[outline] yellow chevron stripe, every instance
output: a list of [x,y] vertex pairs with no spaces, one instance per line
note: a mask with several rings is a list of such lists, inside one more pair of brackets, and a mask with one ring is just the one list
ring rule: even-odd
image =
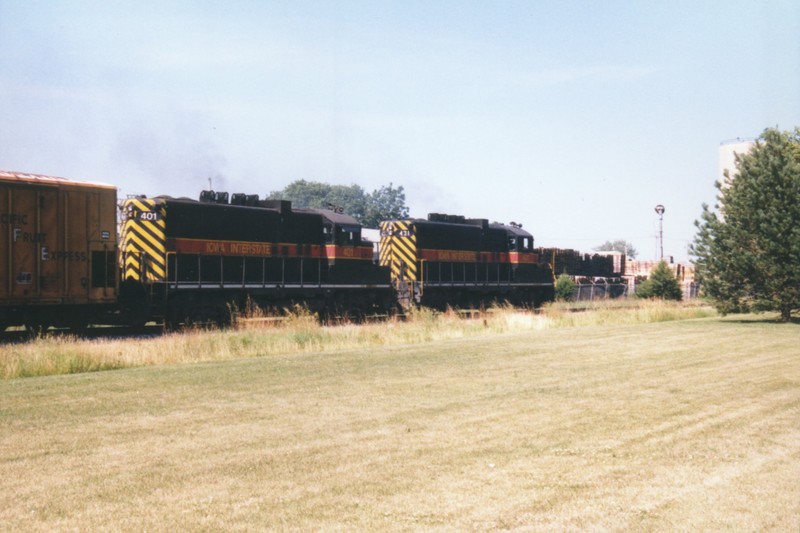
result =
[[159,281],[164,279],[166,275],[166,247],[165,243],[166,215],[166,208],[163,201],[151,199],[131,199],[125,202],[125,212],[133,210],[143,213],[156,212],[161,215],[159,220],[142,220],[138,218],[128,218],[123,225],[122,250],[127,254],[124,267],[125,276],[134,279],[141,279],[142,274],[146,272],[148,281]]
[[391,235],[393,231],[393,222],[389,221],[381,222],[380,227],[381,232],[379,262],[380,265],[385,267],[391,265],[392,251],[392,239]]
[[140,257],[133,255],[128,255],[125,257],[124,274],[124,279],[140,280]]
[[164,228],[166,227],[158,222],[164,222],[163,221],[139,221],[135,226],[141,228],[145,228],[153,235],[162,239],[164,238]]
[[416,247],[416,243],[410,241],[406,239],[396,239],[394,243],[395,253],[403,254],[408,260],[413,261],[416,259],[417,252]]
[[148,262],[147,266],[148,278],[155,280],[163,280],[166,274],[165,269],[153,261],[149,261],[150,258],[148,256]]
[[165,278],[165,274],[164,272],[152,267],[152,264],[150,269],[148,267],[147,274],[147,279],[150,281],[163,281]]
[[[161,264],[151,256],[147,255],[144,259],[149,277],[156,279],[163,279],[165,275],[165,269],[163,264]],[[143,269],[142,264],[143,255],[137,253],[133,258],[130,255],[128,259],[134,261],[133,265],[135,265],[140,274]],[[126,268],[130,268],[130,266],[126,264]]]
[[409,268],[412,268],[418,260],[416,247],[415,243],[409,242],[403,239],[398,239],[395,243],[395,255],[401,258],[404,262],[408,263]]
[[382,231],[380,263],[384,266],[390,266],[392,279],[403,279],[407,281],[418,281],[418,261],[416,237],[413,233],[413,221],[391,221],[384,223],[381,227]]
[[[143,251],[147,253],[149,257],[160,262],[163,266],[163,257],[159,257],[159,249],[151,247],[151,243],[142,240],[138,234],[132,232],[129,236],[129,243],[125,250],[129,252],[139,252]],[[137,245],[131,247],[130,243]]]
[[144,231],[140,228],[136,227],[131,229],[128,233],[129,238],[135,237],[152,248],[151,252],[155,252],[156,255],[163,255],[165,252],[164,238],[159,239],[155,238],[150,234]]
[[132,205],[141,211],[153,211],[156,206],[156,200],[152,199],[142,199],[137,198],[129,200]]

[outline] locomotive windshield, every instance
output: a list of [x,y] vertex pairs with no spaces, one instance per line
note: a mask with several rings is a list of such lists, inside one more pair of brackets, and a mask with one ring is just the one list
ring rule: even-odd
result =
[[508,237],[508,247],[509,251],[524,251],[529,252],[533,250],[533,241],[532,237],[526,236],[515,236],[513,235]]
[[336,236],[336,244],[343,245],[355,245],[360,244],[360,234],[361,228],[358,226],[339,226]]
[[329,224],[324,224],[323,229],[326,243],[340,245],[357,245],[361,243],[361,230],[360,226],[337,225]]

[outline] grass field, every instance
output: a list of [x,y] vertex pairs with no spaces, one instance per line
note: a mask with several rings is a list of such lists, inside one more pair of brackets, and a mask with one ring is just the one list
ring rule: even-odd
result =
[[[294,353],[214,361],[0,381],[0,530],[225,530],[380,531],[587,530],[646,531],[663,530],[800,531],[800,328],[751,316],[639,323],[566,324],[562,327],[512,327],[481,333],[413,339],[404,344],[370,343]],[[271,332],[243,331],[252,344]],[[159,344],[157,339],[140,341],[140,352]]]

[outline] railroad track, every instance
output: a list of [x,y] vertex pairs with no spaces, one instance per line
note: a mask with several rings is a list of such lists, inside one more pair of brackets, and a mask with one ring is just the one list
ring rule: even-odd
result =
[[0,333],[0,343],[26,342],[38,336],[67,336],[85,339],[144,338],[156,337],[165,333],[162,324],[151,324],[143,326],[103,326],[89,327],[79,330],[72,330],[65,328],[50,328],[43,332],[32,332],[19,328],[12,328]]

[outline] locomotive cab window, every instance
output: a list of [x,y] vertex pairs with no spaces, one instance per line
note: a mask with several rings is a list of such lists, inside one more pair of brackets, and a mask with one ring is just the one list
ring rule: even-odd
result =
[[323,227],[323,231],[325,239],[325,242],[329,244],[333,243],[334,238],[333,227],[331,224],[324,224]]
[[508,238],[508,247],[509,251],[513,251],[517,250],[517,238],[513,236]]
[[336,236],[336,244],[341,245],[354,245],[360,243],[360,228],[349,226],[339,226]]

